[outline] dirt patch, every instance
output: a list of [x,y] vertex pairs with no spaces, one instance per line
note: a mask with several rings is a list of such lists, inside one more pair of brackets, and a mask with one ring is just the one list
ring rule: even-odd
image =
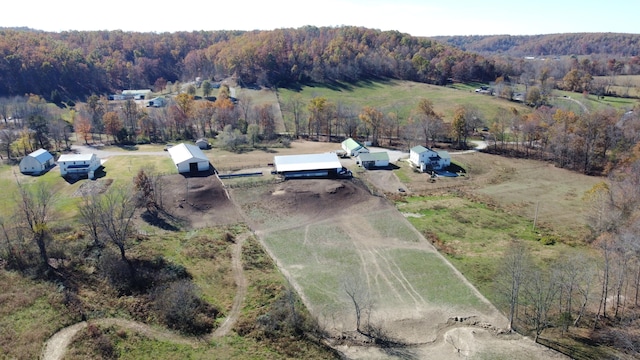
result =
[[243,211],[249,216],[252,228],[259,231],[270,230],[270,231],[299,226],[304,224],[315,223],[336,217],[348,216],[354,207],[369,208],[377,207],[384,199],[373,197],[367,188],[357,179],[300,179],[298,180],[289,180],[260,188],[258,192],[249,194],[245,189],[233,189],[233,196],[239,200]]
[[222,183],[216,176],[188,177],[176,174],[164,176],[161,181],[162,202],[165,209],[172,215],[186,222],[190,228],[199,228],[220,225],[234,224],[242,221],[242,217],[235,207]]

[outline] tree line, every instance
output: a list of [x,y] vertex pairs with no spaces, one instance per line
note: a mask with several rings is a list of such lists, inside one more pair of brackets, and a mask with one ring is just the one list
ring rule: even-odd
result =
[[487,55],[500,53],[511,57],[541,56],[600,55],[612,57],[636,57],[640,55],[640,35],[623,33],[566,33],[562,34],[526,35],[482,35],[460,36],[437,36],[432,38],[467,51],[472,51]]
[[48,32],[6,29],[0,29],[0,96],[11,96],[32,93],[50,100],[84,100],[93,93],[102,94],[113,93],[122,89],[151,88],[158,84],[180,81],[197,77],[213,80],[235,75],[241,83],[268,86],[287,86],[306,81],[328,82],[333,81],[352,81],[376,77],[385,77],[443,84],[455,76],[462,80],[490,81],[496,77],[492,62],[481,57],[428,39],[417,38],[395,31],[382,31],[356,27],[316,27],[308,26],[296,29],[282,29],[270,31],[212,31],[164,33],[140,33],[116,31],[90,31]]

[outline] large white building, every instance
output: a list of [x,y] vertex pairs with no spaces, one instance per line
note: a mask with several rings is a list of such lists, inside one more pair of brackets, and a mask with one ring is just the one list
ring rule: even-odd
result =
[[416,146],[410,149],[410,153],[409,160],[412,165],[418,168],[422,172],[436,170],[441,170],[449,166],[451,159],[449,154],[445,151],[437,152],[431,149],[421,146]]
[[60,174],[63,176],[86,176],[90,179],[95,179],[95,171],[100,168],[101,164],[100,160],[96,154],[90,153],[86,154],[64,154],[60,156],[57,162],[60,169]]
[[310,154],[294,155],[274,156],[274,163],[275,173],[282,175],[285,179],[307,177],[345,177],[351,174],[347,169],[343,167],[338,157],[335,153],[324,153],[322,154]]
[[19,165],[21,173],[26,174],[38,175],[45,172],[55,164],[53,156],[45,149],[40,149],[31,153],[26,156],[21,160]]
[[211,167],[209,160],[200,148],[198,146],[182,143],[167,149],[179,173],[193,173],[209,171]]

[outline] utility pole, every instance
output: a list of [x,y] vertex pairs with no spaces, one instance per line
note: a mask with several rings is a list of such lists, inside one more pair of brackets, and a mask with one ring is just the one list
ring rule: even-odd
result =
[[533,227],[532,231],[533,229],[535,232],[536,227],[538,214],[539,206],[539,201],[537,201],[536,206],[534,218]]

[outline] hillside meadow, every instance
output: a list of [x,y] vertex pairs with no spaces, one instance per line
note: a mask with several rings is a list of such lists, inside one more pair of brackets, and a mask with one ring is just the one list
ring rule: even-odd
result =
[[[293,96],[299,96],[306,105],[313,97],[324,97],[335,104],[353,107],[358,113],[365,105],[376,108],[387,114],[392,112],[397,114],[401,120],[406,121],[415,109],[419,101],[423,98],[429,99],[433,102],[435,110],[443,115],[445,122],[451,122],[455,108],[459,105],[465,105],[477,108],[482,115],[483,119],[488,120],[495,118],[499,110],[514,107],[524,114],[532,110],[521,104],[498,98],[475,93],[472,86],[462,87],[445,87],[407,81],[393,80],[363,81],[354,84],[338,83],[333,86],[319,85],[302,87],[298,89],[278,89],[278,97],[282,108],[290,101]],[[284,118],[290,117],[285,111]]]

